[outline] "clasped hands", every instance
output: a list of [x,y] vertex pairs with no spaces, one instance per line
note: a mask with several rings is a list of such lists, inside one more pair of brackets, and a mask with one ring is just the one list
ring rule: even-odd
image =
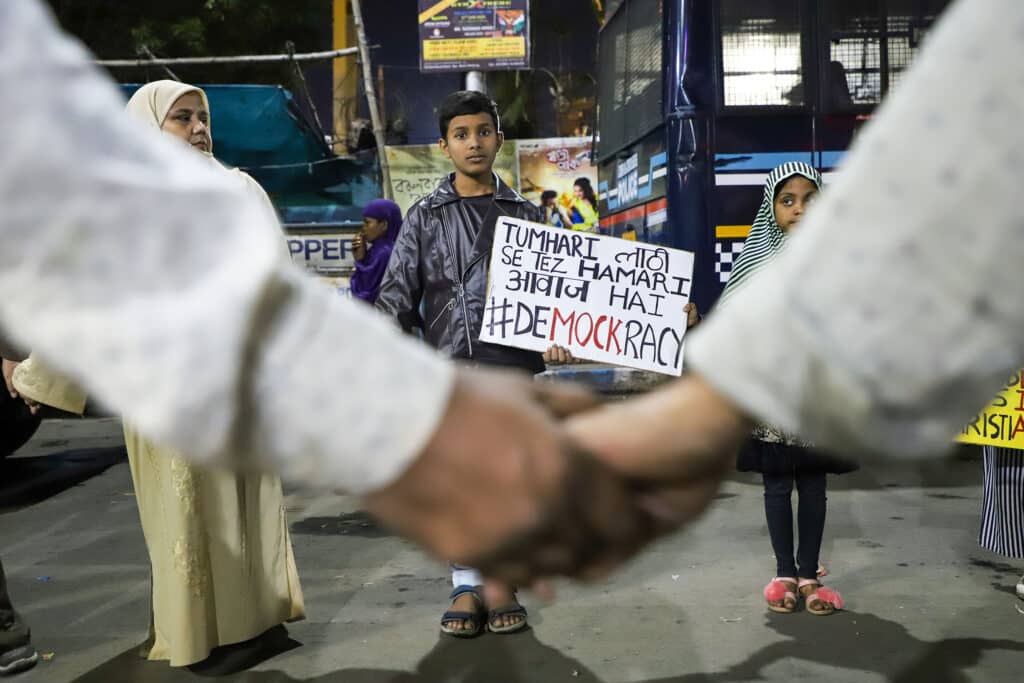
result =
[[710,503],[751,425],[741,411],[694,373],[638,398],[606,404],[580,388],[541,382],[499,371],[459,368],[445,415],[424,450],[396,482],[366,497],[366,508],[385,524],[419,544],[440,559],[477,567],[488,577],[526,586],[548,577],[563,576],[592,581],[607,574],[656,539],[695,519]]

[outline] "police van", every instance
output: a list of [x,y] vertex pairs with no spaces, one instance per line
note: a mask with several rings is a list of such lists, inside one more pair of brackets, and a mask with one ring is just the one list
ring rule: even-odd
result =
[[721,293],[760,203],[767,172],[787,160],[809,163],[823,172],[826,184],[857,133],[886,94],[895,89],[949,0],[614,0],[608,3],[599,41],[599,195],[602,232],[619,236],[632,225],[639,240],[696,252],[693,300],[706,311]]

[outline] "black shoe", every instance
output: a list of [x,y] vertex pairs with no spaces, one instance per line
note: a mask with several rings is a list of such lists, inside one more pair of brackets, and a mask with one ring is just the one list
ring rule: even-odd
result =
[[16,647],[0,653],[0,676],[12,675],[16,673],[30,669],[38,662],[38,654],[35,648],[30,644]]
[[271,658],[302,645],[291,639],[284,625],[277,625],[251,640],[233,644],[219,646],[213,650],[207,658],[187,667],[194,674],[206,677],[221,677],[241,673]]

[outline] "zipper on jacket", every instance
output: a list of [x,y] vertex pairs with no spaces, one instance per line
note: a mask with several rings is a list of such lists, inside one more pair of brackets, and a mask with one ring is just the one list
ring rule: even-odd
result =
[[[464,281],[465,277],[474,265],[478,263],[483,258],[490,255],[485,253],[486,254],[481,254],[475,259],[466,265],[465,269],[460,276],[460,280]],[[492,199],[492,204],[497,211],[499,220],[500,217],[509,215],[502,210],[496,199]],[[460,202],[460,209],[464,220],[468,223],[468,215]],[[497,230],[497,224],[494,229]]]
[[448,301],[442,309],[441,311],[430,324],[429,328],[432,329],[441,318],[446,312],[451,312],[454,308],[457,297],[454,297]]
[[[468,310],[466,306],[464,285],[461,273],[456,260],[452,265],[457,275],[456,279],[458,287],[457,296],[460,299],[463,312],[463,321],[468,347],[469,357],[472,358],[474,354],[471,330],[468,324]],[[444,207],[441,207],[441,221],[442,227],[449,250],[450,255],[455,259],[455,253],[446,218]],[[452,310],[455,306],[451,306],[448,310]]]

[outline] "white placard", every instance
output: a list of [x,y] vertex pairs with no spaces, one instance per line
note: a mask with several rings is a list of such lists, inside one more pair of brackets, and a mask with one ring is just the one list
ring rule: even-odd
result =
[[545,352],[553,343],[568,348],[578,357],[673,375],[681,375],[683,339],[686,327],[685,304],[689,301],[694,265],[694,253],[593,234],[560,229],[503,216],[497,221],[491,257],[490,282],[480,337],[482,341]]

